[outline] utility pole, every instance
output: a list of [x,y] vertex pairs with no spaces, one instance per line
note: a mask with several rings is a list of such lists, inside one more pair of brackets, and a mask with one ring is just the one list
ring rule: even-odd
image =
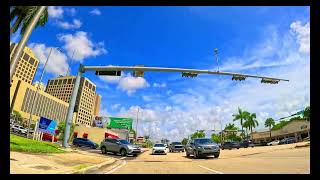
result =
[[214,51],[217,63],[218,68],[217,72],[219,72],[219,68],[218,57],[218,50],[219,49],[215,48]]
[[137,132],[138,126],[138,116],[139,112],[139,108],[138,106],[137,112],[136,125],[136,141],[137,143],[138,135],[138,130]]
[[41,6],[38,10],[35,15],[31,20],[30,24],[27,26],[26,30],[16,48],[18,50],[13,55],[10,66],[10,85],[11,87],[11,83],[13,76],[13,75],[16,69],[16,67],[20,59],[19,59],[22,54],[24,48],[31,34],[39,19],[41,15],[47,7],[48,6]]
[[47,64],[49,59],[53,48],[51,46],[49,54],[43,68],[39,81],[39,85],[36,87],[36,91],[35,96],[33,99],[31,107],[31,110],[28,123],[27,136],[28,139],[29,137],[30,128],[32,117],[32,115],[34,111],[34,105],[36,101],[37,103],[38,96],[38,92],[40,88],[41,82],[42,84],[42,80]]

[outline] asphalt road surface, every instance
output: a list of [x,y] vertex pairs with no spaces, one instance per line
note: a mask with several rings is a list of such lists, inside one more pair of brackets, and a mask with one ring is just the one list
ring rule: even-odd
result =
[[[295,148],[291,148],[294,145],[282,145],[280,146],[247,148],[228,150],[222,150],[219,158],[210,157],[199,159],[193,159],[193,157],[186,157],[185,153],[167,153],[167,155],[151,155],[150,150],[143,153],[136,157],[123,157],[115,155],[108,155],[116,158],[117,162],[111,166],[101,169],[95,173],[112,174],[262,174],[266,173],[275,174],[310,174],[310,147]],[[100,153],[97,149],[95,153]]]

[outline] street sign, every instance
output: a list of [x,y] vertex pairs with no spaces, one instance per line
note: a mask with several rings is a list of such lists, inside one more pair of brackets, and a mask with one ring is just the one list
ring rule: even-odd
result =
[[56,121],[52,120],[42,117],[41,117],[39,121],[38,130],[44,133],[55,134],[55,130],[57,125]]
[[121,76],[121,71],[96,71],[95,75],[96,73],[96,75],[100,75],[115,76]]
[[110,128],[126,129],[132,129],[132,120],[133,122],[132,118],[121,118],[113,117],[109,117],[110,121],[109,125],[107,126]]

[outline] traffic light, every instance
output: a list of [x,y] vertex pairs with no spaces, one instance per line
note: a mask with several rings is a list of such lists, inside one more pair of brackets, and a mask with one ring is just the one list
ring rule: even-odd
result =
[[[144,71],[134,71],[132,75],[134,76],[132,77],[143,77],[144,75]],[[144,67],[144,65],[135,65],[138,67]]]
[[280,80],[269,79],[267,78],[262,78],[261,81],[261,83],[276,84],[278,84],[278,83]]
[[232,80],[236,80],[237,82],[237,80],[242,81],[246,79],[246,77],[241,75],[233,75]]
[[191,78],[197,77],[198,74],[197,73],[187,72],[182,72],[182,77],[193,77]]
[[121,76],[121,71],[96,71],[96,73],[94,74],[99,75],[114,76]]

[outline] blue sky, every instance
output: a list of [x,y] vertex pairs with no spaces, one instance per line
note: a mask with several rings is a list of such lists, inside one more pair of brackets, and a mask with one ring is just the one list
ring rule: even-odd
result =
[[[299,110],[309,104],[310,100],[310,50],[309,7],[188,7],[69,7],[49,7],[49,21],[44,28],[36,28],[30,38],[28,44],[34,51],[42,63],[39,67],[35,79],[39,79],[41,69],[51,47],[59,47],[64,50],[61,54],[55,51],[51,56],[48,68],[44,78],[45,82],[50,78],[66,73],[69,67],[74,76],[80,63],[87,65],[133,65],[142,64],[149,66],[191,68],[217,70],[217,65],[213,53],[214,48],[219,48],[219,58],[220,70],[227,71],[271,76],[290,79],[290,83],[282,82],[278,85],[268,85],[262,84],[256,79],[249,79],[244,82],[232,82],[229,77],[202,75],[195,79],[182,78],[179,73],[145,73],[144,79],[131,77],[130,72],[123,72],[123,77],[96,77],[93,72],[83,74],[97,85],[97,92],[102,95],[101,115],[136,117],[137,107],[141,109],[139,115],[141,119],[138,130],[141,135],[149,134],[156,139],[163,138],[178,140],[198,129],[220,129],[220,120],[223,125],[232,122],[232,114],[236,112],[238,106],[251,112],[255,112],[260,123],[257,129],[264,128],[264,120],[268,117],[279,118]],[[18,42],[19,36],[17,32],[11,36],[11,41]],[[71,58],[74,49],[76,54]]]

